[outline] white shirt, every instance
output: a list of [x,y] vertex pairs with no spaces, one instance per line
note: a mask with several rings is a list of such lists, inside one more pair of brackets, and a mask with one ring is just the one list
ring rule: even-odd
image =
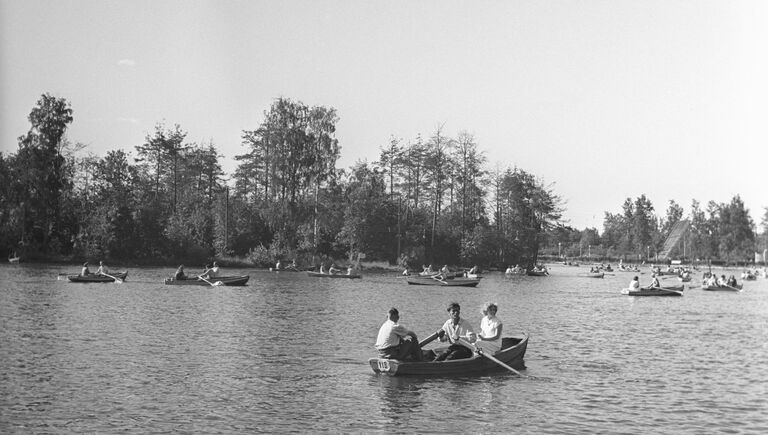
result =
[[629,285],[629,290],[638,290],[640,286],[639,281],[635,280],[632,280]]
[[398,323],[396,323],[389,319],[387,319],[380,328],[375,346],[379,350],[398,345],[400,344],[401,337],[408,335],[408,330]]
[[[502,322],[495,316],[486,315],[481,320],[481,333],[483,337],[492,337],[497,335],[499,329],[502,325]],[[487,352],[494,353],[498,352],[501,347],[501,339],[500,337],[496,339],[488,341],[484,340],[478,340],[475,344],[477,347]]]
[[474,333],[469,323],[464,319],[460,317],[458,324],[454,325],[452,319],[448,319],[443,325],[442,330],[446,332],[445,338],[440,341],[448,340],[452,343],[457,343],[459,338],[467,339],[469,334],[470,333]]

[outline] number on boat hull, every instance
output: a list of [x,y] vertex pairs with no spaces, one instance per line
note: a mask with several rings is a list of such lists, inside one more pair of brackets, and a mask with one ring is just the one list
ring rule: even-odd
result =
[[380,359],[378,361],[378,369],[382,372],[389,372],[390,370],[389,360]]

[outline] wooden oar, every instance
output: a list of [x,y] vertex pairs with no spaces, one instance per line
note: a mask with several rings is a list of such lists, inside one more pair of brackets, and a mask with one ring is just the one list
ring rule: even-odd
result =
[[103,272],[101,274],[108,277],[113,279],[115,283],[120,284],[124,283],[123,282],[123,281],[116,277]]
[[440,279],[440,275],[432,275],[431,278],[445,284],[447,284],[447,282],[441,278]]
[[198,278],[204,281],[212,286],[218,286],[224,284],[220,281],[217,281],[214,283],[206,279],[201,276],[198,276]]
[[737,291],[741,291],[742,290],[736,287],[733,287],[729,285],[725,284],[724,286],[733,290]]
[[481,349],[463,339],[459,337],[458,342],[468,348],[474,351],[480,355],[496,363],[502,367],[505,368],[520,377],[527,377],[518,371],[503,362],[492,356],[487,354]]
[[436,339],[439,335],[439,330],[422,340],[419,344],[420,348],[430,343]]

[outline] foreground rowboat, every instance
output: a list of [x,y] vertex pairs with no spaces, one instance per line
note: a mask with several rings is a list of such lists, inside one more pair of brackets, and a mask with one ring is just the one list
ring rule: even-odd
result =
[[308,271],[307,273],[309,277],[330,278],[342,278],[351,279],[362,278],[361,274],[332,274],[316,272]]
[[419,285],[442,286],[474,287],[478,285],[480,281],[480,278],[451,278],[443,280],[436,277],[407,277],[407,281],[409,285]]
[[[373,372],[394,376],[461,376],[476,375],[494,372],[505,371],[503,367],[487,358],[474,353],[471,358],[445,361],[404,361],[382,358],[372,358],[368,360]],[[527,348],[529,336],[526,332],[520,337],[503,337],[502,342],[502,349],[497,353],[492,356],[513,368],[524,369],[523,359]]]
[[178,280],[170,278],[165,279],[164,283],[167,285],[187,285],[210,286],[219,282],[226,286],[244,286],[249,279],[249,275],[244,275],[240,276],[225,276],[212,278],[208,279],[209,283],[196,277],[191,277],[186,279]]
[[706,284],[702,284],[702,290],[711,291],[741,291],[743,288],[743,284],[738,284],[735,286],[711,286]]
[[92,274],[84,276],[78,275],[68,275],[67,278],[70,282],[87,283],[98,283],[115,282],[115,278],[124,281],[127,276],[127,271],[125,272],[121,272],[110,274],[111,275]]
[[682,296],[682,292],[684,289],[684,285],[680,285],[676,286],[667,286],[652,288],[641,288],[637,290],[631,290],[627,288],[622,289],[622,294],[633,296]]

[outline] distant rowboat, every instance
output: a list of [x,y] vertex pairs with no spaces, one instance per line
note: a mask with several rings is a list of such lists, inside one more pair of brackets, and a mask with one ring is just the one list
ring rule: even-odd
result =
[[668,286],[649,288],[641,288],[637,290],[631,290],[627,288],[623,289],[621,293],[632,296],[682,296],[682,292],[684,289],[684,285],[679,285],[677,286]]
[[184,279],[178,280],[171,278],[165,279],[164,284],[169,285],[191,285],[204,286],[219,285],[216,283],[221,282],[221,285],[230,286],[244,286],[249,279],[249,275],[243,275],[239,276],[225,276],[208,278],[207,282],[197,277],[191,277]]
[[436,276],[432,277],[407,277],[407,281],[409,285],[418,285],[441,286],[473,287],[475,287],[480,283],[480,278],[454,278],[442,279]]
[[308,271],[307,273],[309,277],[327,278],[358,279],[363,277],[359,274],[333,274]]
[[91,274],[83,276],[78,274],[79,275],[67,275],[67,279],[71,282],[86,283],[100,283],[115,282],[115,278],[124,281],[127,276],[127,271],[125,272],[120,272],[107,275],[99,274]]

